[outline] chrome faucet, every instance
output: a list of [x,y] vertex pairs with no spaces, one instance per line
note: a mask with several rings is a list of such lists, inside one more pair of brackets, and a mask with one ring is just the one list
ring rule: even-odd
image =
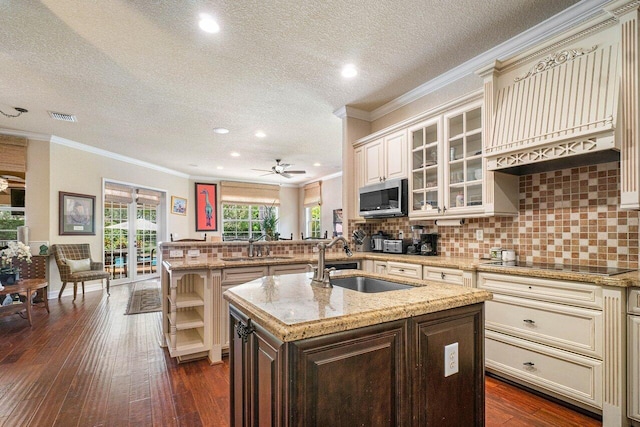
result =
[[321,285],[324,287],[332,287],[332,286],[329,280],[331,270],[336,270],[333,268],[325,268],[325,250],[332,247],[339,242],[343,242],[343,249],[349,258],[353,255],[348,245],[347,240],[342,236],[338,236],[328,243],[321,242],[317,244],[318,252],[318,266],[309,265],[314,271],[314,276],[311,283],[314,284]]
[[248,252],[248,257],[255,257],[253,244],[254,243],[266,237],[266,234],[264,234],[254,239],[253,237],[248,240],[249,245]]

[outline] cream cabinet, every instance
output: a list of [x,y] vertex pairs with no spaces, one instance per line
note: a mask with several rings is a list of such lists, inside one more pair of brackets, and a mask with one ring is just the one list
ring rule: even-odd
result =
[[390,275],[410,278],[417,279],[422,279],[422,266],[420,265],[401,262],[389,261],[387,263],[387,274]]
[[483,156],[483,143],[485,136],[483,122],[482,101],[475,101],[426,120],[413,126],[408,129],[410,152],[410,185],[409,216],[413,218],[426,218],[483,216],[495,214],[516,214],[518,210],[518,176],[512,176],[492,174],[485,176],[486,166]]
[[373,264],[373,272],[377,274],[387,274],[388,272],[387,262],[385,261],[374,261]]
[[406,130],[402,130],[367,143],[362,147],[364,159],[364,185],[378,183],[390,179],[403,178],[407,178],[407,147]]
[[362,145],[354,149],[354,172],[353,176],[354,182],[354,198],[355,196],[354,205],[354,216],[357,218],[361,218],[359,214],[360,210],[359,193],[358,189],[362,187],[366,184],[365,175],[365,149]]
[[465,271],[454,268],[431,266],[424,266],[422,278],[425,280],[458,285],[471,288],[475,287],[475,271]]
[[214,321],[213,316],[213,304],[215,299],[220,297],[220,293],[215,291],[216,286],[219,290],[220,276],[206,269],[196,270],[170,271],[163,268],[162,284],[163,312],[163,327],[164,343],[168,349],[170,356],[177,358],[180,362],[205,357],[212,363],[221,361],[220,347],[214,343],[213,336]]
[[628,293],[628,340],[627,344],[628,350],[628,372],[627,376],[628,386],[628,416],[640,424],[640,326],[640,288],[631,288]]
[[587,283],[481,272],[477,276],[477,287],[493,292],[494,299],[485,303],[485,327],[486,331],[485,364],[488,371],[602,415],[604,425],[626,425],[626,418],[622,410],[624,363],[624,323],[621,310],[624,310],[625,292],[624,288],[610,288]]

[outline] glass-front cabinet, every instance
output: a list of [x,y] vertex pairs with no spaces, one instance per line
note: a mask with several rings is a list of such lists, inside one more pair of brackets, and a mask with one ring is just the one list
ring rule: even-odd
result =
[[410,129],[409,134],[411,149],[411,214],[418,214],[422,216],[439,215],[442,211],[441,206],[442,202],[441,193],[441,174],[440,162],[441,157],[440,142],[442,138],[441,131],[441,120],[437,118],[420,124]]
[[482,125],[482,115],[481,102],[432,118],[408,129],[411,149],[411,189],[410,217],[454,216],[483,213],[484,197],[484,187]]
[[466,110],[458,111],[444,117],[445,137],[445,154],[447,158],[448,171],[447,176],[447,188],[445,204],[445,209],[453,211],[471,207],[483,206],[483,170],[482,147],[482,121],[480,104]]

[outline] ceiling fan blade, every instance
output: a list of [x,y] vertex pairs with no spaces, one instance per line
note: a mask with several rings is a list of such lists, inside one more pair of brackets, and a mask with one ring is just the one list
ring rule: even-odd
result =
[[278,175],[285,177],[286,178],[292,178],[292,176],[287,172],[283,172]]
[[269,173],[262,174],[259,176],[265,176],[275,174],[272,172],[267,172]]
[[280,166],[285,169],[293,165],[285,163],[281,163],[279,164],[277,165]]
[[291,174],[304,174],[307,172],[303,170],[287,170],[286,173]]
[[266,172],[273,173],[273,171],[271,170],[255,169],[250,169],[254,171]]

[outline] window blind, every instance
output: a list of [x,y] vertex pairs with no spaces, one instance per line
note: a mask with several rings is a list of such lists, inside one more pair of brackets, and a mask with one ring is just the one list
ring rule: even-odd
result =
[[137,197],[137,203],[156,206],[160,205],[161,196],[160,192],[148,189],[136,189]]
[[105,202],[117,203],[128,204],[133,202],[133,188],[122,184],[118,184],[109,182],[105,182]]
[[0,171],[7,172],[21,173],[22,174],[26,173],[27,143],[27,138],[16,137],[7,135],[0,135]]
[[280,202],[279,195],[280,190],[279,186],[275,185],[248,183],[229,181],[222,181],[220,184],[220,199],[222,203],[234,204],[271,205],[279,206]]
[[309,207],[322,204],[322,184],[321,180],[313,183],[304,186],[304,207]]

